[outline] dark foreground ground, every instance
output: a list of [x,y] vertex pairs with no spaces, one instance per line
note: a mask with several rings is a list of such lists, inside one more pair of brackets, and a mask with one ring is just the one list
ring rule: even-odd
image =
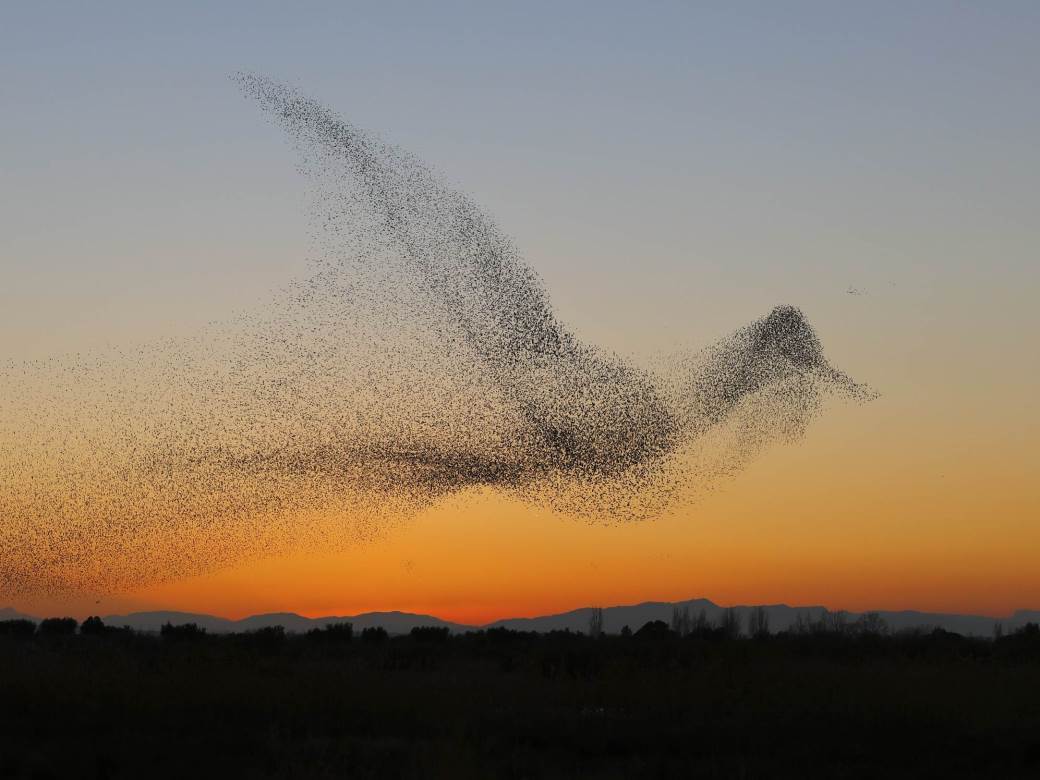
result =
[[85,634],[0,631],[0,777],[284,777],[619,778],[623,777],[794,778],[1040,777],[1040,632],[1034,627],[993,641],[941,633],[892,636],[821,631],[746,639],[728,638],[718,630],[679,639],[662,624],[637,636],[589,638],[568,633],[539,636],[494,631],[450,638],[436,631],[390,639],[331,631],[296,637],[273,631],[219,638],[180,630],[153,637],[102,629]]

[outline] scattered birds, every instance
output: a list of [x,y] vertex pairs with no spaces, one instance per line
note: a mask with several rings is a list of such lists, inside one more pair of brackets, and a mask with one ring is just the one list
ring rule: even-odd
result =
[[[301,546],[327,547],[368,541],[438,500],[463,500],[470,489],[492,489],[526,502],[603,523],[655,517],[690,486],[702,490],[772,442],[800,437],[828,393],[863,401],[872,393],[829,365],[813,329],[798,308],[782,305],[700,352],[674,356],[653,370],[633,365],[607,350],[581,341],[559,320],[543,284],[512,242],[479,207],[413,156],[352,125],[312,99],[261,75],[239,74],[236,82],[290,136],[314,194],[311,274],[288,284],[253,312],[215,323],[190,339],[161,341],[133,349],[9,366],[0,377],[0,591],[11,596],[45,593],[112,593],[194,575]],[[690,455],[722,430],[732,433],[727,457]]]

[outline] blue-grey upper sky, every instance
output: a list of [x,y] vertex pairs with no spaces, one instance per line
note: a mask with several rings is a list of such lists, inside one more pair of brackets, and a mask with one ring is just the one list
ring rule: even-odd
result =
[[0,343],[14,359],[182,331],[249,305],[304,267],[307,248],[305,183],[295,174],[293,152],[226,77],[235,70],[255,70],[299,86],[354,121],[419,154],[486,206],[545,278],[564,317],[589,338],[632,352],[706,341],[783,302],[801,305],[828,338],[870,370],[899,371],[869,354],[876,337],[938,340],[966,304],[981,309],[1010,335],[1036,322],[1027,305],[1036,282],[1035,231],[1038,174],[1040,6],[1032,2],[796,3],[98,3],[7,4],[0,30],[0,199]]

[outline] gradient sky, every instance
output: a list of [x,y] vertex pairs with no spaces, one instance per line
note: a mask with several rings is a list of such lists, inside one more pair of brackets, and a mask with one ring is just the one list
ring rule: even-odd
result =
[[1040,479],[1035,446],[1040,427],[1038,214],[1040,210],[1040,5],[1031,2],[797,3],[220,3],[39,3],[5,5],[0,40],[0,354],[13,362],[183,334],[256,304],[307,265],[307,192],[288,144],[226,77],[235,70],[255,70],[298,86],[355,122],[418,154],[487,208],[543,277],[562,316],[584,339],[634,354],[708,343],[785,302],[804,309],[834,363],[881,392],[880,400],[862,407],[834,406],[795,447],[775,447],[705,500],[647,524],[598,527],[509,503],[489,492],[436,508],[377,542],[341,551],[276,559],[94,603],[18,603],[35,612],[175,608],[231,615],[285,609],[313,615],[396,608],[470,621],[643,600],[706,596],[721,603],[784,602],[846,608],[912,608],[998,614],[1040,604]]

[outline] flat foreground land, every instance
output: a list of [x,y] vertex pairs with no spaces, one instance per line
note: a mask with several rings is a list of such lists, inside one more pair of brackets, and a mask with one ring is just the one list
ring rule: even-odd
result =
[[231,637],[171,632],[163,637],[108,630],[92,634],[0,636],[0,777],[399,777],[610,778],[619,777],[829,777],[1040,777],[1040,632],[1031,629],[992,642],[942,633],[891,636],[818,633],[731,640],[713,633],[683,638],[671,635],[590,638],[566,634],[534,635],[495,631],[450,638],[435,631],[408,637],[350,637],[347,632],[285,637],[278,629]]

